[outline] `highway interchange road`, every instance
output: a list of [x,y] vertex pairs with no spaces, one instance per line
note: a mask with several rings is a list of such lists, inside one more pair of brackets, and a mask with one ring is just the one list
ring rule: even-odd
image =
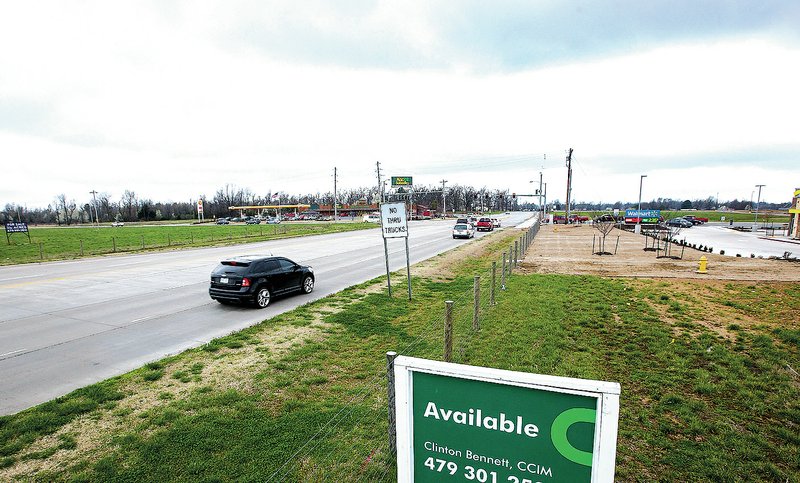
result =
[[[243,245],[94,258],[81,260],[0,267],[0,414],[11,414],[98,381],[127,372],[144,364],[207,342],[385,273],[383,246],[380,230],[371,230],[270,241]],[[221,259],[235,255],[270,253],[284,256],[314,268],[317,282],[313,293],[274,300],[265,310],[236,306],[224,306],[212,301],[207,294],[210,272]],[[465,243],[451,237],[452,221],[416,221],[409,225],[411,264],[421,261]],[[405,246],[402,239],[389,239],[390,269],[394,271],[405,267]],[[513,226],[530,217],[531,213],[513,213],[504,217],[503,226]],[[403,278],[392,283],[400,291],[406,290]]]

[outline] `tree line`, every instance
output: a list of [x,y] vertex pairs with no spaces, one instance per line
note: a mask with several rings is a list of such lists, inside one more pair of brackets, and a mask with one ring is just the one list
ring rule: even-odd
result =
[[[29,209],[20,204],[8,203],[0,214],[0,222],[22,221],[32,224],[48,224],[67,225],[91,223],[96,220],[102,223],[117,221],[127,222],[173,220],[193,220],[197,218],[197,201],[173,202],[156,201],[138,196],[134,190],[126,190],[118,200],[108,193],[98,193],[93,197],[79,202],[63,193],[56,195],[48,207]],[[506,190],[479,188],[455,184],[444,188],[444,197],[441,185],[415,186],[412,194],[403,188],[391,189],[384,193],[378,193],[375,187],[362,187],[337,191],[336,200],[340,207],[364,201],[370,204],[376,203],[383,197],[388,200],[413,200],[414,204],[424,205],[439,213],[443,203],[448,212],[465,212],[481,210],[503,211],[510,210],[538,210],[538,199],[534,197],[515,197]],[[249,189],[226,184],[209,197],[202,196],[205,218],[210,219],[237,214],[229,210],[230,206],[307,204],[332,205],[334,201],[334,192],[298,194],[279,193],[274,201],[272,193],[258,194]],[[733,200],[718,203],[714,197],[704,199],[682,200],[659,198],[642,202],[642,209],[673,210],[691,208],[701,210],[714,210],[721,206],[736,210],[753,209],[749,200]],[[575,202],[571,210],[598,211],[639,207],[637,203],[617,201],[613,203]],[[761,202],[759,209],[782,209],[789,205]],[[563,205],[558,199],[548,202],[550,209],[563,210]]]

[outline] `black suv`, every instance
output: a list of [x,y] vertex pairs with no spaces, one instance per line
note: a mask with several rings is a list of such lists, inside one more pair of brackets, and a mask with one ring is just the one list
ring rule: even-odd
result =
[[284,257],[268,256],[240,256],[222,261],[211,273],[209,292],[211,298],[225,304],[232,302],[251,303],[260,308],[266,307],[273,296],[299,291],[307,294],[313,291],[315,279],[312,267],[300,265]]

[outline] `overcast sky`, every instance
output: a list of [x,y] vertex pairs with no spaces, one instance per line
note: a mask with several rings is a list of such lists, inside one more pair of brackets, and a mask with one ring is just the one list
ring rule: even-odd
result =
[[800,181],[800,1],[673,0],[561,1],[186,1],[143,1],[2,2],[0,13],[0,202],[45,208],[61,192],[83,204],[93,189],[119,199],[126,188],[155,201],[190,201],[230,183],[262,195],[277,191],[299,194],[333,191],[333,167],[338,168],[338,186],[345,189],[377,184],[376,160],[385,176],[413,176],[415,184],[453,183],[531,194],[542,170],[549,200],[566,198],[566,150],[573,147],[573,196],[577,201],[636,201],[644,173],[643,197],[750,199],[757,184],[763,184],[762,201],[788,202]]

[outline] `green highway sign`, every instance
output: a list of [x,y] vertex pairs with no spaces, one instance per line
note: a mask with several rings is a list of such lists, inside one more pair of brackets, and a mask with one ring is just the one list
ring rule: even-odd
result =
[[413,186],[412,177],[410,176],[396,177],[394,175],[391,179],[391,183],[392,187],[405,186]]
[[460,481],[533,483],[539,482],[612,482],[614,475],[617,423],[619,408],[619,385],[614,383],[548,376],[461,365],[400,356],[394,360],[398,459],[398,482],[419,482]]

